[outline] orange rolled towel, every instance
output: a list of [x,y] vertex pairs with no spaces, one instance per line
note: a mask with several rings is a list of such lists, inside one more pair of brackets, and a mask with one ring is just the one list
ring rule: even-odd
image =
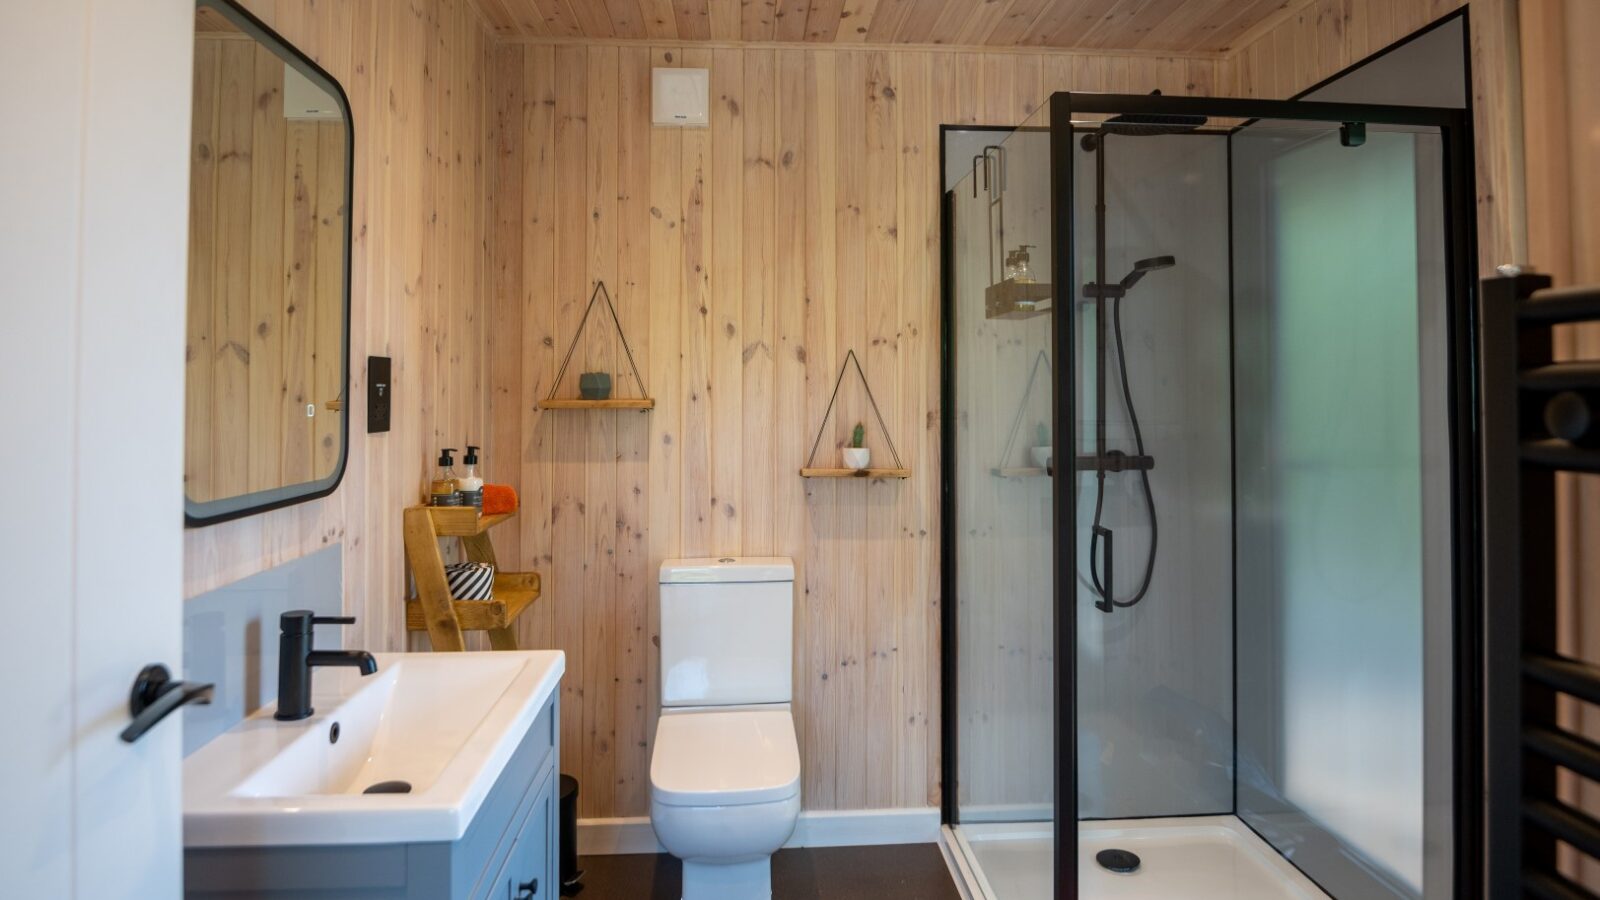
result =
[[484,483],[482,490],[482,515],[489,515],[504,514],[514,512],[518,507],[518,499],[514,488],[506,485]]

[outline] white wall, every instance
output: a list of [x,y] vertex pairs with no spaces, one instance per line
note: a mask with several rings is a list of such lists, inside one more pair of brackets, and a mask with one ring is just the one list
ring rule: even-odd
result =
[[175,897],[180,885],[179,737],[176,718],[131,746],[116,737],[127,721],[127,693],[140,667],[153,661],[180,666],[182,364],[192,6],[187,0],[9,0],[0,7],[0,196],[0,314],[0,399],[6,423],[0,442],[7,514],[0,516],[0,567],[7,575],[0,601],[8,642],[0,664],[6,734],[0,745],[0,892],[12,897]]

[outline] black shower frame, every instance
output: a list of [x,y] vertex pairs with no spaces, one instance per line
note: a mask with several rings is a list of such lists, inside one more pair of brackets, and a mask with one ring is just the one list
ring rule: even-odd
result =
[[[1483,611],[1480,588],[1479,460],[1476,437],[1477,261],[1473,138],[1470,110],[1305,101],[1059,92],[1048,98],[1048,127],[1051,139],[1051,191],[1053,310],[1072,310],[1072,286],[1082,280],[1069,248],[1074,245],[1072,156],[1075,115],[1199,116],[1246,120],[1231,130],[1204,132],[1229,139],[1230,319],[1232,306],[1232,136],[1261,119],[1437,128],[1443,149],[1448,353],[1448,415],[1451,460],[1452,632],[1453,895],[1463,899],[1476,896],[1483,872]],[[1072,686],[1076,641],[1075,609],[1076,517],[1073,479],[1052,478],[1055,543],[1052,612],[1054,624],[1054,877],[1057,900],[1077,900],[1076,701]],[[943,635],[941,709],[941,811],[944,824],[958,824],[956,569],[955,544],[955,404],[950,191],[941,191],[941,440],[941,626]],[[1074,358],[1075,332],[1071,316],[1052,315],[1052,355],[1060,361]],[[1067,434],[1076,420],[1074,392],[1054,390],[1052,434]],[[976,126],[943,126],[943,131],[991,130]],[[1037,126],[992,129],[1006,132],[1046,130]],[[941,180],[945,145],[941,140]]]

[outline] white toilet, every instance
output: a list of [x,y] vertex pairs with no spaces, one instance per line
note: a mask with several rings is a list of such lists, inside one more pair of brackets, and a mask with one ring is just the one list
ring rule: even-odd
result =
[[662,704],[651,764],[651,821],[660,844],[683,861],[683,900],[768,900],[771,895],[771,856],[793,834],[800,808],[800,762],[790,706],[794,567],[788,558],[665,560],[660,569],[660,645]]

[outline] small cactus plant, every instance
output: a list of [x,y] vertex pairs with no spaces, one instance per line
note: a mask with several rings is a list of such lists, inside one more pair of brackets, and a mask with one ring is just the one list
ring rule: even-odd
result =
[[853,449],[860,449],[864,447],[865,431],[863,423],[858,422],[855,426],[852,432],[850,447]]

